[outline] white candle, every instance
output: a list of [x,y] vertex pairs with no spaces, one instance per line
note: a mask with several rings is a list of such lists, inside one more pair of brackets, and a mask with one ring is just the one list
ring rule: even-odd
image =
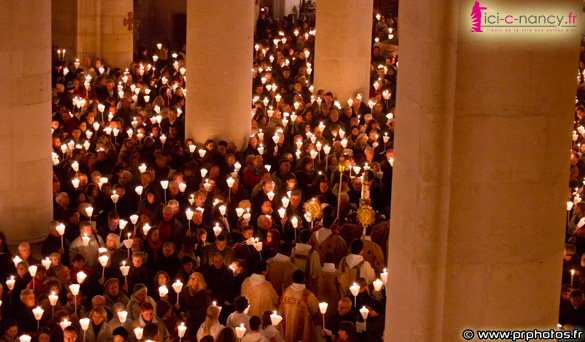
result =
[[27,335],[22,335],[19,337],[19,341],[22,342],[30,342],[31,340],[31,336]]
[[381,289],[384,283],[379,279],[375,279],[377,280],[374,280],[373,284],[375,291],[381,291]]
[[34,316],[37,321],[40,321],[43,315],[44,311],[40,306],[38,306],[32,310]]
[[246,328],[245,328],[243,323],[239,325],[241,326],[235,328],[237,337],[241,339],[245,334],[246,332]]
[[117,315],[119,320],[123,325],[125,323],[127,318],[128,312],[126,311],[120,311],[116,313],[118,314]]
[[387,279],[388,273],[386,268],[384,268],[382,273],[380,275],[381,278],[385,285],[387,283]]
[[181,322],[179,326],[177,327],[178,331],[178,336],[181,338],[183,338],[186,332],[187,328],[184,322]]
[[32,265],[28,267],[29,272],[31,276],[31,277],[35,277],[35,276],[37,272],[37,267],[36,265]]
[[58,294],[57,296],[53,290],[50,295],[48,297],[49,301],[51,306],[55,306],[57,303],[59,296],[58,298]]
[[79,294],[80,286],[79,284],[70,284],[69,286],[71,293],[75,296],[77,296]]
[[88,318],[83,318],[79,320],[79,323],[82,330],[86,331],[89,327],[90,319]]
[[76,274],[76,277],[78,284],[82,284],[86,278],[88,276],[82,271],[81,271]]
[[135,335],[137,339],[138,340],[142,339],[143,333],[143,329],[139,327],[136,327],[134,330]]
[[168,293],[168,288],[164,285],[163,285],[158,288],[159,294],[159,295],[161,298],[167,295]]
[[216,224],[213,228],[214,233],[217,237],[222,231],[222,228],[220,227],[218,223],[216,223]]
[[65,319],[63,321],[59,323],[61,328],[63,329],[61,330],[63,330],[68,327],[71,326],[71,322],[69,320]]
[[84,236],[82,238],[82,242],[83,246],[87,246],[89,245],[90,237],[87,236],[87,233],[84,233]]
[[15,280],[14,276],[10,276],[10,280],[9,278],[6,282],[6,284],[9,290],[13,290],[15,286]]
[[49,258],[50,257],[46,257],[46,258],[41,261],[41,262],[43,266],[46,270],[50,270],[49,269],[51,265],[51,262]]
[[278,315],[276,310],[275,312],[274,310],[273,314],[270,315],[271,321],[273,326],[277,326],[282,320],[282,316]]

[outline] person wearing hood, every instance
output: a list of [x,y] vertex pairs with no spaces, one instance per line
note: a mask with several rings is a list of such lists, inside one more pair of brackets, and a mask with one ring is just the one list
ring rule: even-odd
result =
[[279,297],[272,284],[266,280],[267,268],[266,262],[259,260],[254,263],[253,270],[254,273],[243,281],[241,288],[241,295],[247,297],[250,303],[250,308],[248,312],[248,316],[260,316],[266,311],[273,311],[279,302]]
[[319,319],[319,302],[316,296],[306,288],[304,281],[305,277],[303,272],[298,270],[293,273],[293,284],[284,290],[280,303],[280,313],[283,317],[282,328],[285,341],[313,341],[317,339],[315,333],[316,331],[314,322]]
[[128,303],[126,307],[126,311],[128,312],[128,318],[133,321],[139,318],[141,311],[142,305],[147,302],[151,304],[156,309],[156,304],[152,297],[148,296],[147,292],[148,292],[146,285],[139,283],[133,286],[133,292]]
[[364,260],[362,253],[364,245],[363,241],[359,239],[354,239],[351,244],[351,253],[343,258],[341,260],[339,264],[339,270],[346,275],[350,283],[356,282],[360,278],[364,278],[370,285],[375,279],[375,272],[368,261]]

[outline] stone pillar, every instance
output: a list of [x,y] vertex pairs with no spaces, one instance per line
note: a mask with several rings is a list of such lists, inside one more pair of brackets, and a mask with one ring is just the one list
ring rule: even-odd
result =
[[70,33],[76,32],[77,26],[77,0],[51,0],[52,41],[52,45],[59,49],[66,49],[66,53],[65,58],[69,60],[75,60],[76,56],[77,35]]
[[123,70],[129,67],[130,63],[133,59],[133,32],[129,29],[129,25],[133,26],[133,0],[101,0],[100,46],[101,56],[106,62],[115,67],[119,67]]
[[9,244],[17,244],[23,241],[38,242],[47,236],[49,222],[52,218],[52,172],[51,149],[51,29],[51,2],[44,0],[32,0],[28,1],[9,0],[0,2],[0,16],[5,20],[4,27],[5,31],[0,37],[0,74],[3,75],[0,81],[0,111],[2,115],[0,137],[0,214],[2,221],[2,231],[6,233]]
[[[235,1],[231,0],[188,0],[187,9],[187,56],[186,133],[186,137],[201,143],[210,138],[236,142],[239,148],[245,145],[250,134],[251,118],[251,99],[252,89],[251,74],[253,47],[253,22],[254,0]],[[229,46],[229,53],[224,49]]]
[[[492,329],[555,328],[558,315],[571,133],[575,92],[575,69],[579,54],[579,33],[530,33],[471,33],[470,15],[474,1],[414,0],[400,3],[400,70],[393,195],[388,264],[389,272],[387,294],[386,341],[461,341],[464,329]],[[580,12],[579,1],[564,0],[556,2],[554,8],[545,0],[518,0],[498,12],[550,12],[560,15]],[[488,6],[490,11],[497,12],[499,2]]]
[[368,98],[371,55],[373,0],[318,0],[316,4],[316,34],[314,66],[314,83],[315,89],[322,89],[333,92],[334,96],[343,104],[358,91],[363,92],[366,102]]
[[100,37],[101,9],[101,0],[76,0],[77,6],[77,35],[76,33],[77,54],[74,58],[78,58],[82,63],[85,56],[91,57],[92,62],[96,57],[100,57],[100,46],[101,42]]

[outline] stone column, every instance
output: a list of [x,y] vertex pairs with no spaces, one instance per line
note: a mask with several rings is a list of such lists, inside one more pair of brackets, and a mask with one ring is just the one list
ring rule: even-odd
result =
[[[187,58],[186,133],[186,137],[201,143],[210,138],[236,142],[239,148],[245,145],[250,134],[251,114],[251,101],[252,87],[251,76],[253,45],[253,20],[254,0],[235,1],[231,0],[188,0],[187,9]],[[230,47],[229,52],[225,50],[226,45]]]
[[[579,33],[509,34],[471,33],[470,15],[474,1],[415,0],[400,3],[400,73],[398,94],[392,213],[389,243],[389,275],[385,341],[461,341],[464,329],[492,329],[555,328],[558,315],[570,147],[575,89],[575,70],[579,54]],[[554,8],[545,0],[533,1],[519,0],[498,12],[549,12],[561,15],[580,12],[579,2],[566,0],[555,2]],[[496,13],[501,2],[492,4],[488,10]]]
[[129,25],[133,26],[133,0],[101,0],[100,46],[101,56],[106,62],[115,67],[119,67],[123,70],[129,67],[130,63],[133,59],[133,32],[129,29]]
[[371,56],[371,44],[373,5],[373,0],[318,0],[316,4],[316,34],[314,66],[314,83],[315,89],[322,89],[333,92],[334,96],[343,104],[358,91],[363,92],[367,103],[369,88],[369,80]]
[[49,222],[52,218],[52,172],[51,149],[51,72],[51,2],[44,0],[32,0],[28,1],[9,0],[0,2],[0,15],[4,20],[4,31],[0,38],[0,74],[3,75],[0,81],[0,111],[2,115],[0,136],[0,204],[1,230],[6,233],[9,244],[17,244],[23,241],[38,242],[47,236]]
[[101,42],[100,37],[101,9],[101,0],[76,0],[77,6],[77,32],[76,36],[77,54],[74,58],[78,58],[82,63],[85,56],[91,57],[92,62],[96,57],[100,57],[100,46]]

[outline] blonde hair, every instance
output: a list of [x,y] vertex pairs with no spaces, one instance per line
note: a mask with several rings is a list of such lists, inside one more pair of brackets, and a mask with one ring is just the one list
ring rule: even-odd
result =
[[106,242],[108,237],[113,239],[115,243],[116,247],[115,249],[119,249],[121,248],[121,244],[120,239],[118,235],[114,233],[109,233],[106,237]]
[[207,286],[203,276],[200,272],[193,272],[190,276],[189,278],[194,277],[194,276],[198,278],[198,288],[194,290],[198,291],[202,290],[207,289]]
[[211,327],[218,318],[219,314],[219,308],[216,306],[211,305],[207,308],[206,313],[205,323],[203,332],[203,336],[210,335],[210,331]]
[[96,312],[97,313],[101,316],[104,323],[107,323],[108,319],[106,310],[105,309],[101,307],[97,307],[92,310],[88,316],[93,323],[93,316]]

